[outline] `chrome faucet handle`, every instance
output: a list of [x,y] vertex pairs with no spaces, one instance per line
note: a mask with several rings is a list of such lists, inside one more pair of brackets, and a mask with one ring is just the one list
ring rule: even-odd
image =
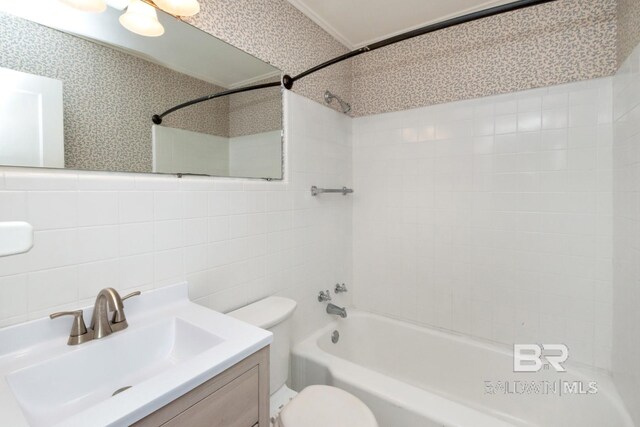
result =
[[334,291],[336,294],[339,293],[344,293],[348,292],[348,290],[344,282],[341,284],[336,284],[335,287]]
[[[113,332],[128,328],[128,325],[124,311],[124,306],[122,305],[121,307],[115,310],[113,315],[111,327]],[[119,298],[122,303],[126,300],[132,297],[141,295],[141,291],[136,291]]]
[[68,341],[68,345],[77,345],[89,341],[93,339],[93,335],[92,331],[88,331],[83,317],[83,310],[78,310],[74,311],[70,311],[53,313],[49,316],[52,320],[64,316],[72,316],[74,317],[70,334]]
[[320,291],[319,295],[318,296],[318,301],[320,302],[331,301],[331,297],[329,289],[325,291]]

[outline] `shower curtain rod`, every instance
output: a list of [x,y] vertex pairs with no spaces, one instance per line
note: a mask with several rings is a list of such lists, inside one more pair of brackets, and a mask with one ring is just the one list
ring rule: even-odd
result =
[[158,125],[162,123],[163,118],[167,115],[186,107],[206,101],[230,95],[249,91],[272,87],[280,86],[282,82],[275,82],[262,84],[231,89],[214,94],[195,99],[178,105],[166,111],[159,115],[152,115],[152,122]]
[[412,30],[360,48],[349,52],[318,65],[294,76],[283,74],[282,81],[255,85],[232,89],[196,99],[176,106],[158,115],[152,117],[153,123],[160,124],[165,116],[183,108],[206,101],[238,93],[283,85],[286,89],[291,90],[295,82],[309,75],[328,67],[368,52],[403,41],[430,33],[489,17],[530,7],[557,1],[558,0],[519,0],[513,2],[460,16]]

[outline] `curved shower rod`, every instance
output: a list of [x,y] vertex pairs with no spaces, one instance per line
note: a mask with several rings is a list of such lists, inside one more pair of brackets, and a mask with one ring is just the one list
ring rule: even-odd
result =
[[161,114],[152,116],[152,122],[158,125],[161,124],[164,117],[169,114],[189,106],[210,100],[230,95],[259,89],[280,86],[282,82],[278,81],[276,82],[266,83],[262,84],[231,89],[214,94],[195,99],[178,105],[167,110]]
[[513,2],[460,16],[432,24],[394,36],[378,42],[359,48],[320,64],[294,76],[283,75],[281,82],[275,82],[242,87],[228,90],[189,101],[176,106],[158,115],[152,117],[153,123],[160,124],[165,116],[186,107],[199,103],[233,94],[283,85],[285,89],[291,90],[295,82],[309,75],[328,67],[362,54],[393,44],[440,30],[513,11],[552,2],[558,0],[519,0]]

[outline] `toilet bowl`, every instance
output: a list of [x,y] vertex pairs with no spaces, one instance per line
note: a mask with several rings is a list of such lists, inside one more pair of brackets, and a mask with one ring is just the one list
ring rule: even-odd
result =
[[377,427],[378,425],[372,412],[364,403],[350,393],[335,387],[323,385],[315,385],[307,387],[298,393],[288,388],[285,384],[289,374],[291,317],[296,307],[296,302],[290,299],[279,297],[269,297],[227,314],[273,333],[273,342],[270,349],[270,405],[272,425],[276,427]]
[[376,427],[377,423],[374,416],[369,408],[353,395],[338,388],[324,385],[314,385],[305,388],[294,398],[282,408],[278,415],[274,417],[274,427]]

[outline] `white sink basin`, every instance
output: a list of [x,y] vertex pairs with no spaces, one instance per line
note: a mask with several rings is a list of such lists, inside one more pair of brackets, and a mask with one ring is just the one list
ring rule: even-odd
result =
[[185,361],[223,342],[221,338],[178,318],[170,318],[144,328],[121,334],[114,334],[89,346],[78,346],[78,350],[18,371],[7,376],[6,380],[32,426],[46,426],[57,423],[93,405],[111,398],[113,393],[123,387],[133,386],[177,364]]
[[[0,384],[0,411],[3,425],[55,426],[101,426],[130,424],[158,409],[253,353],[271,343],[271,334],[229,317],[189,302],[186,293],[186,284],[176,286],[146,293],[135,300],[127,301],[125,309],[130,327],[102,339],[74,346],[65,345],[70,323],[44,319],[0,330],[0,375],[6,377]],[[130,387],[114,396],[113,393],[125,387]],[[85,309],[85,317],[90,319],[90,311]]]

